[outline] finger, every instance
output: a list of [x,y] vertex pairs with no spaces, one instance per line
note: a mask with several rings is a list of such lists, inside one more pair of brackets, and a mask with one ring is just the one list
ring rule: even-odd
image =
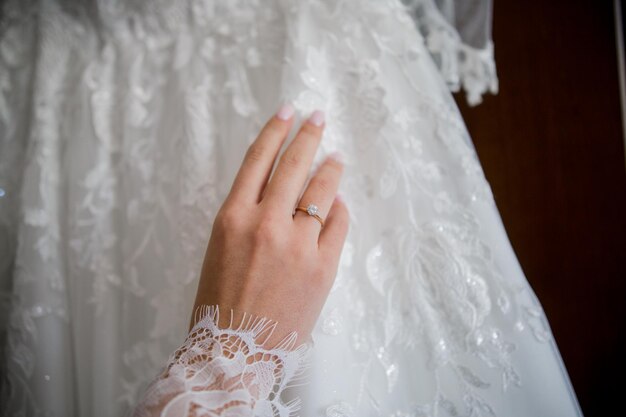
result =
[[249,147],[245,155],[241,166],[236,176],[228,198],[232,200],[259,202],[263,190],[266,185],[276,158],[279,151],[291,128],[293,121],[294,108],[289,104],[285,104],[279,110],[265,125],[257,138]]
[[[336,195],[337,191],[343,171],[343,165],[341,157],[338,153],[334,153],[324,160],[324,161],[311,179],[302,196],[298,205],[305,208],[312,203],[318,207],[318,214],[322,219],[326,219]],[[315,219],[312,219],[307,213],[300,211],[296,211],[294,215],[294,223],[302,233],[314,236],[316,242],[320,231],[321,223]]]
[[345,204],[338,195],[334,200],[330,210],[324,227],[319,235],[318,245],[321,256],[338,265],[340,255],[346,238],[349,227],[349,213]]
[[305,182],[320,141],[324,126],[324,114],[320,111],[315,111],[301,127],[298,133],[282,155],[274,172],[267,185],[265,195],[263,200],[283,211],[291,213],[298,198]]

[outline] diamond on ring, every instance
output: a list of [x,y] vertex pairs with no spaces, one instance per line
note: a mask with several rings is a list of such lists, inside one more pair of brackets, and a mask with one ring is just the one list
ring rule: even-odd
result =
[[309,204],[306,208],[307,213],[311,216],[314,216],[319,213],[319,208],[314,204]]
[[302,206],[298,206],[296,207],[293,215],[295,216],[295,212],[298,211],[306,212],[309,216],[314,217],[320,223],[321,227],[324,227],[324,220],[320,217],[319,212],[319,207],[314,204],[308,204],[306,207]]

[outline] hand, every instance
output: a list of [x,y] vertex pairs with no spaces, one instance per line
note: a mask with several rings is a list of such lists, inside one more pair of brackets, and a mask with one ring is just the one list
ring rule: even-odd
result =
[[[299,199],[324,130],[324,114],[317,111],[306,121],[280,158],[274,173],[270,174],[280,149],[292,126],[294,109],[286,104],[269,120],[248,150],[228,196],[216,216],[203,265],[194,308],[203,305],[218,305],[221,311],[219,326],[229,326],[231,308],[234,313],[233,323],[238,323],[244,313],[265,317],[279,323],[272,336],[261,342],[269,349],[292,331],[298,331],[298,344],[308,338],[324,304],[335,277],[340,255],[348,229],[348,212],[344,204],[336,195],[343,168],[339,158],[331,156],[322,163]],[[318,220],[301,211],[293,212],[296,206],[306,206],[312,203],[318,206],[321,218],[326,220],[323,228]]]

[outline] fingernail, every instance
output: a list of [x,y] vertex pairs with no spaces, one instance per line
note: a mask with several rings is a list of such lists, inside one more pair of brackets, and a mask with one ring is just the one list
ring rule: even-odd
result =
[[345,201],[341,194],[337,193],[336,195],[336,199],[340,202],[345,203]]
[[295,111],[293,107],[289,103],[285,103],[279,110],[276,115],[276,117],[284,121],[288,120],[294,115]]
[[309,122],[316,126],[320,126],[324,123],[325,117],[323,112],[319,110],[317,110],[313,112],[309,118]]
[[342,153],[338,151],[334,151],[328,155],[328,158],[332,159],[340,163],[342,163],[344,162],[344,158]]

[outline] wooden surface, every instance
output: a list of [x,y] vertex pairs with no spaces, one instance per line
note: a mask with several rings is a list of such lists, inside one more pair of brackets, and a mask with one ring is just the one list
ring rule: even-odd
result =
[[612,1],[594,1],[496,0],[494,6],[494,42],[501,93],[486,98],[483,104],[470,109],[457,97],[513,246],[528,279],[543,305],[584,413],[587,417],[613,415],[610,411],[621,409],[624,393],[624,337],[626,326],[626,172],[622,134]]

